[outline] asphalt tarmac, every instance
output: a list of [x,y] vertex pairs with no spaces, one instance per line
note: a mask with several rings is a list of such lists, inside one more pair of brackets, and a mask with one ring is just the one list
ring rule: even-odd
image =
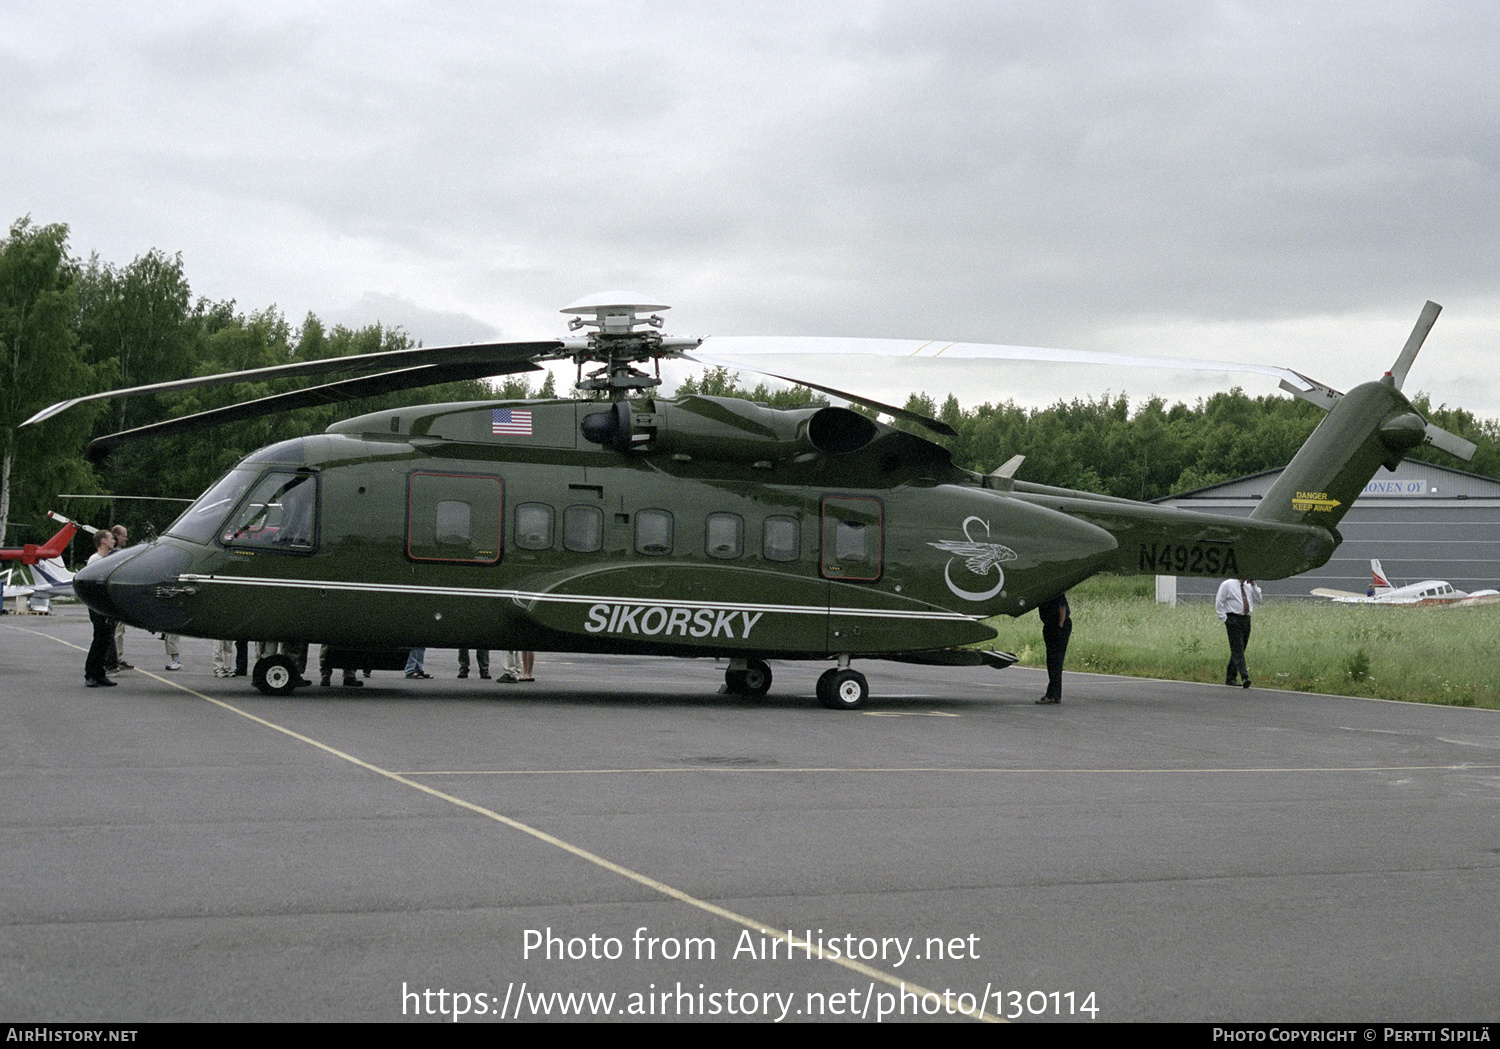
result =
[[1043,673],[865,664],[873,696],[863,712],[825,711],[812,696],[818,666],[776,662],[772,695],[757,701],[715,695],[723,670],[712,662],[539,655],[536,684],[456,679],[456,652],[428,652],[428,682],[377,672],[361,690],[309,688],[279,699],[210,675],[211,642],[183,639],[184,670],[164,672],[161,642],[131,629],[119,688],[83,688],[88,619],[76,606],[45,617],[0,618],[0,1020],[11,1022],[242,1020],[630,1019],[966,1021],[965,1013],[1031,1022],[1132,1020],[1430,1022],[1500,1020],[1500,712],[1068,673],[1061,706],[1037,707]]

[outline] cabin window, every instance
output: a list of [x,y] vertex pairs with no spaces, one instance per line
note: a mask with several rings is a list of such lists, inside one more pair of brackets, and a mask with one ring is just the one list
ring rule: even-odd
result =
[[517,506],[515,514],[515,544],[519,549],[534,550],[543,550],[551,548],[553,541],[554,511],[550,505],[538,503],[525,503]]
[[789,562],[797,559],[800,549],[800,527],[796,518],[781,516],[772,516],[765,519],[763,538],[763,555],[768,561]]
[[837,525],[835,539],[835,556],[837,561],[843,563],[851,562],[862,563],[869,560],[869,539],[866,524],[859,522],[847,522],[839,521]]
[[830,496],[823,500],[823,515],[821,569],[825,578],[866,582],[877,580],[881,576],[882,554],[882,506],[879,500],[867,497]]
[[407,554],[412,560],[480,564],[497,564],[501,554],[501,506],[502,486],[498,477],[417,472],[409,475]]
[[743,552],[743,537],[744,525],[743,518],[736,514],[726,513],[712,513],[707,516],[705,541],[706,551],[710,557],[722,559],[731,559],[740,557]]
[[315,475],[309,472],[273,471],[262,476],[221,530],[221,540],[225,545],[286,552],[310,552],[315,544],[317,517],[317,485]]
[[673,521],[671,513],[661,510],[652,509],[639,511],[636,515],[635,528],[635,544],[637,552],[656,556],[670,554],[672,550],[673,534]]
[[603,514],[599,507],[576,505],[567,508],[564,512],[564,546],[567,550],[577,552],[593,552],[602,548]]
[[456,545],[472,543],[472,509],[468,503],[454,500],[440,500],[436,505],[436,539],[439,544]]

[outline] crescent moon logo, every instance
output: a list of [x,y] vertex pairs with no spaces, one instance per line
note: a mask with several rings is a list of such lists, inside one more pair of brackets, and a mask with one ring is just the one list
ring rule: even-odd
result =
[[[971,528],[976,525],[983,527],[985,537],[991,533],[987,522],[975,516],[964,518],[961,528],[965,537],[964,541],[947,540],[928,543],[933,547],[952,554],[944,568],[944,580],[951,592],[962,599],[972,602],[985,601],[998,595],[1004,586],[1005,578],[1001,562],[1017,559],[1018,555],[1011,549],[1002,545],[980,541],[973,536]],[[997,577],[996,583],[989,590],[973,591],[961,588],[951,579],[951,568],[954,558],[962,558],[968,570],[976,575],[986,575],[993,571]]]

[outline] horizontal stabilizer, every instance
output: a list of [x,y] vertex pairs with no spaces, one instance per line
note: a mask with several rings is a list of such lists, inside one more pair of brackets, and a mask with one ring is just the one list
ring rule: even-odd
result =
[[1294,372],[1296,380],[1281,379],[1279,384],[1280,388],[1314,404],[1325,410],[1330,410],[1343,396],[1342,392],[1333,389],[1315,380]]

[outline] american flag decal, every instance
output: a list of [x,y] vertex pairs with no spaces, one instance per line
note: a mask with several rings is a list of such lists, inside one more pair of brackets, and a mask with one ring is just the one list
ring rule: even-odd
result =
[[502,409],[492,409],[492,435],[532,436],[532,414],[530,410]]

